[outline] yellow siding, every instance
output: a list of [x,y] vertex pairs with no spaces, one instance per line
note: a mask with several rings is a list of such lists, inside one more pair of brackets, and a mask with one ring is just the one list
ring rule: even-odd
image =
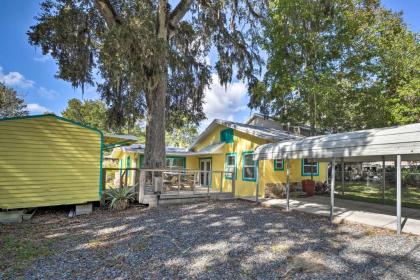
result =
[[0,208],[5,209],[23,208],[81,203],[99,200],[100,192],[100,170],[101,136],[99,132],[50,116],[7,120],[0,121]]

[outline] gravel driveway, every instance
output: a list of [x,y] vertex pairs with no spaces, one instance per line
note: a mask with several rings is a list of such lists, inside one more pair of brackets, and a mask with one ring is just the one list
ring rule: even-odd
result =
[[207,279],[362,279],[420,279],[420,237],[406,236],[397,237],[393,233],[358,225],[330,225],[326,218],[295,212],[287,213],[281,210],[258,207],[248,202],[234,201],[225,201],[161,207],[156,209],[131,208],[118,213],[99,210],[90,215],[76,218],[66,218],[65,212],[43,213],[36,216],[32,221],[17,225],[0,226],[0,278],[51,279],[176,279],[190,278]]

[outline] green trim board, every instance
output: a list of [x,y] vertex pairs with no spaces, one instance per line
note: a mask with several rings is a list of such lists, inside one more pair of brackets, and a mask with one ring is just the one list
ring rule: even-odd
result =
[[305,165],[304,163],[305,159],[302,159],[301,162],[301,176],[319,176],[319,162],[314,162],[312,163],[316,164],[316,172],[311,173],[311,172],[308,173],[304,172],[304,165]]
[[[234,161],[235,161],[234,165],[234,169],[235,179],[237,179],[237,157],[236,152],[225,153],[225,161],[224,170],[226,171],[228,158],[230,156],[234,156]],[[232,179],[232,176],[230,175],[226,175],[226,173],[225,174],[225,179]]]
[[144,155],[142,153],[139,157],[139,168],[142,168],[143,166],[144,159]]
[[[274,171],[284,171],[285,169],[285,164],[284,159],[281,160],[276,160],[278,159],[274,160]],[[282,167],[280,168],[277,167],[277,163],[280,161],[282,162]]]
[[131,167],[131,156],[128,156],[126,159],[126,168],[127,175],[129,178],[130,174],[130,170],[127,170],[128,169]]
[[235,142],[234,141],[234,130],[231,128],[227,128],[220,131],[220,142],[231,143]]
[[[257,169],[256,161],[252,161],[255,163],[253,163],[254,173],[254,177],[246,177],[245,174],[245,156],[247,155],[251,155],[255,152],[253,151],[246,151],[242,152],[242,181],[250,181],[255,182],[257,178],[257,173],[256,169]],[[251,166],[246,166],[249,167]]]

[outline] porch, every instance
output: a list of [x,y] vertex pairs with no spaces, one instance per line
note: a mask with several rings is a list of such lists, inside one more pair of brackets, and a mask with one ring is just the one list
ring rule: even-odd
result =
[[160,203],[181,203],[212,198],[224,200],[233,198],[235,191],[235,179],[233,172],[209,170],[211,171],[180,169],[159,169],[127,168],[123,169],[115,168],[103,168],[103,202],[108,189],[113,188],[128,188],[135,193],[136,200],[142,204],[149,204],[149,206],[154,206]]

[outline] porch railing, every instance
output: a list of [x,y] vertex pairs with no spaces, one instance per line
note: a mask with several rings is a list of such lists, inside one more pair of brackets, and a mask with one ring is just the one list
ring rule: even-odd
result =
[[102,168],[102,191],[103,195],[101,201],[104,202],[104,197],[108,189],[113,188],[131,188],[139,202],[142,202],[145,195],[152,194],[171,196],[208,195],[215,193],[235,193],[235,179],[234,172],[224,171],[217,171],[213,170],[209,171],[181,169],[156,169],[122,168]]

